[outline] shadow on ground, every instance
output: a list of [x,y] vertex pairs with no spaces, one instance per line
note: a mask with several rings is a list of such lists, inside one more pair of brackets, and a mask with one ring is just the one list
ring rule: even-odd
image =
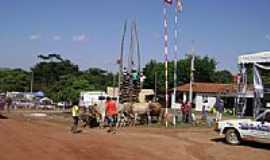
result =
[[[245,146],[254,148],[261,149],[270,150],[270,146],[269,143],[258,142],[252,141],[244,141],[238,146]],[[216,139],[211,139],[211,141],[218,143],[222,143],[227,145],[231,145],[229,144],[227,144],[225,140],[225,138],[214,138]]]
[[0,115],[0,119],[8,119],[8,117],[4,116],[1,114]]

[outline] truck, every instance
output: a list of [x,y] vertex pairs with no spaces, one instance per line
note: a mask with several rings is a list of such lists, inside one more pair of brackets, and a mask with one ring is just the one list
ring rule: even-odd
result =
[[87,108],[94,105],[95,104],[99,104],[100,100],[105,100],[105,99],[108,95],[103,91],[85,91],[80,93],[80,97],[79,106],[85,107]]
[[237,145],[241,143],[241,142],[245,140],[270,143],[270,109],[267,109],[256,117],[255,119],[249,118],[251,119],[238,119],[224,120],[217,122],[215,130],[221,135],[225,135],[225,139],[227,143],[233,145]]

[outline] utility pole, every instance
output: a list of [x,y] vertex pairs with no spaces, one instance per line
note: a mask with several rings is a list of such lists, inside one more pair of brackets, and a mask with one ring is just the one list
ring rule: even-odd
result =
[[155,89],[154,98],[154,102],[156,102],[157,96],[157,73],[155,71]]
[[194,59],[195,61],[194,52],[194,48],[192,48],[191,53],[190,57],[191,55],[191,64],[190,68],[191,66],[190,71],[190,80],[189,95],[189,102],[192,103],[193,92],[193,88],[194,74],[195,69],[194,68]]
[[33,93],[33,89],[34,77],[34,71],[32,70],[31,76],[30,89],[31,95]]
[[115,97],[115,76],[117,76],[113,74],[113,97]]

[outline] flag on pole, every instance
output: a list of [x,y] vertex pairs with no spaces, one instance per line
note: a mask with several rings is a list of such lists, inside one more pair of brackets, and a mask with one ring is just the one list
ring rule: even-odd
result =
[[164,0],[165,2],[166,3],[171,5],[173,1],[174,0]]

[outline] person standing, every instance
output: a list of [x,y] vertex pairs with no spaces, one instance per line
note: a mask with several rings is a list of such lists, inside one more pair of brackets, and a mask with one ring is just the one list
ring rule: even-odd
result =
[[77,129],[79,121],[79,108],[77,100],[73,105],[72,110],[73,124],[72,129],[71,127],[71,132],[74,133],[78,132],[77,131]]
[[186,102],[182,102],[181,107],[182,118],[182,122],[185,122],[185,118],[186,118],[185,112]]
[[224,111],[224,103],[222,99],[218,96],[216,102],[215,106],[216,110],[216,122],[220,121],[222,119],[222,115]]
[[12,98],[8,96],[7,95],[5,102],[6,102],[7,110],[8,114],[10,111],[10,109],[12,105]]
[[107,97],[106,106],[106,117],[108,122],[109,128],[108,132],[112,132],[115,133],[116,131],[115,125],[117,120],[116,121],[117,115],[117,109],[115,101],[114,101],[109,97]]

